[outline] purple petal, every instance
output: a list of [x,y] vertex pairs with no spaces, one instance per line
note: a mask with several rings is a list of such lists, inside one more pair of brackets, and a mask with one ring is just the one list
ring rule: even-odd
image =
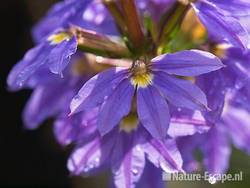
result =
[[249,41],[249,36],[247,32],[241,25],[237,19],[233,17],[223,15],[220,11],[220,9],[217,10],[214,6],[207,3],[208,2],[203,2],[197,1],[193,6],[202,23],[204,24],[207,29],[210,36],[215,40],[221,42],[222,40],[230,43],[231,44],[244,50],[247,49],[248,39]]
[[106,134],[107,133],[113,128],[117,125],[119,124],[120,120],[130,112],[131,108],[132,98],[133,98],[135,89],[134,88],[130,83],[129,79],[125,79],[119,84],[103,105],[100,111],[97,124],[98,129],[102,135]]
[[114,143],[114,135],[108,135],[112,137],[109,137],[101,138],[98,136],[90,142],[77,147],[73,152],[70,157],[67,165],[70,172],[75,175],[80,175],[80,174],[84,175],[88,175],[90,172],[99,168],[106,163],[108,163],[112,150]]
[[157,90],[157,89],[152,86],[149,86],[145,88],[139,88],[137,91],[137,107],[139,119],[142,124],[149,132],[153,137],[158,138],[164,138],[166,137],[170,119],[168,105],[166,101]]
[[76,53],[77,49],[77,41],[75,37],[72,37],[69,41],[65,40],[63,41],[58,45],[51,50],[49,58],[47,58],[47,62],[46,62],[49,66],[49,68],[52,73],[62,75],[62,72],[69,63],[72,55]]
[[21,61],[17,63],[11,71],[8,77],[7,82],[11,90],[17,90],[26,87],[30,86],[30,83],[34,77],[38,76],[42,72],[51,72],[62,75],[62,72],[65,68],[70,62],[71,56],[76,52],[77,48],[77,43],[75,37],[74,37],[69,40],[65,40],[58,44],[51,44],[47,41],[46,41],[30,50],[29,50]]
[[209,2],[212,2],[215,6],[220,8],[220,11],[224,11],[223,14],[225,14],[233,16],[249,16],[250,14],[250,2],[247,0],[229,0],[225,1],[217,0],[209,0]]
[[82,15],[87,6],[91,1],[92,0],[77,1],[79,0],[68,0],[66,1],[57,3],[49,10],[47,15],[40,21],[38,23],[33,29],[33,35],[34,39],[38,42],[45,38],[51,33],[57,29],[67,27],[69,23],[75,24],[71,22],[78,16],[78,21],[82,21],[83,23],[82,16]]
[[143,149],[141,148],[140,147],[139,139],[140,139],[138,135],[134,134],[132,134],[122,133],[117,141],[114,149],[114,153],[112,155],[112,171],[114,175],[114,180],[116,187],[120,188],[118,187],[134,188],[136,183],[138,182],[143,172],[145,164],[145,158]]
[[67,145],[72,143],[73,142],[83,142],[96,133],[97,109],[95,109],[87,113],[80,113],[72,116],[68,116],[68,113],[66,113],[57,118],[54,124],[54,133],[58,142],[62,145]]
[[213,124],[220,120],[222,111],[223,112],[226,89],[226,82],[222,73],[223,72],[219,70],[219,71],[214,72],[204,75],[201,76],[196,79],[196,83],[205,93],[207,97],[208,101],[208,106],[211,111],[204,112],[204,115],[207,121],[211,124]]
[[148,162],[147,161],[144,171],[140,180],[137,186],[139,188],[164,188],[164,183],[162,179],[162,170],[160,168],[156,168],[155,166]]
[[[226,133],[221,124],[217,124],[216,126],[209,131],[206,135],[206,139],[204,141],[202,145],[200,146],[204,156],[203,161],[207,171],[211,174],[224,174],[227,169],[229,164],[229,160],[231,153],[231,148],[228,137]],[[204,136],[205,136],[205,135],[201,135]]]
[[17,90],[27,86],[26,83],[29,78],[33,75],[35,71],[41,67],[45,62],[46,58],[48,55],[48,50],[50,51],[53,47],[49,47],[49,49],[46,49],[46,45],[42,44],[41,44],[37,46],[28,51],[25,55],[23,59],[14,66],[8,76],[7,83],[11,90]]
[[200,166],[200,165],[195,157],[195,152],[199,145],[200,144],[204,142],[204,140],[203,135],[195,135],[193,136],[189,136],[181,137],[177,139],[177,145],[180,151],[181,155],[183,159],[183,169],[188,172],[191,172],[199,170]]
[[182,159],[177,147],[175,141],[171,139],[168,139],[164,141],[160,141],[155,139],[150,139],[145,145],[144,149],[148,159],[157,167],[161,167],[165,172],[173,173],[174,172],[184,171],[182,169]]
[[112,68],[100,73],[93,77],[85,83],[78,93],[72,100],[70,105],[71,113],[75,113],[95,107],[101,105],[103,102],[105,97],[110,95],[114,89],[121,81],[121,80],[125,78],[125,72],[127,71],[120,69],[116,68]]
[[172,74],[182,76],[195,76],[199,75],[220,69],[220,68],[225,67],[224,66],[218,58],[212,54],[208,52],[197,50],[185,50],[183,51],[178,52],[171,54],[165,54],[158,56],[155,58],[151,60],[153,64],[152,63],[153,70],[158,70],[163,71],[169,74]]
[[168,100],[169,102],[178,107],[184,107],[190,109],[201,110],[205,111],[208,109],[207,106],[207,100],[205,94],[196,86],[189,81],[183,79],[179,79],[168,75],[164,72],[159,71],[155,72],[154,81],[155,86],[159,89]]
[[223,120],[225,124],[225,127],[229,133],[235,146],[239,149],[246,151],[250,154],[250,123],[249,125],[250,119],[250,114],[247,110],[238,108],[233,108],[235,107],[229,106],[225,114],[223,114]]
[[193,114],[187,115],[184,110],[184,112],[177,115],[175,114],[172,115],[169,128],[168,131],[168,135],[169,135],[173,138],[184,136],[192,135],[197,133],[201,133],[200,134],[208,132],[211,127],[207,125],[205,120],[204,118],[199,111],[195,111]]
[[54,85],[54,84],[50,86],[52,87],[44,86],[40,86],[36,88],[31,97],[26,105],[25,110],[24,108],[23,118],[26,128],[30,129],[34,129],[46,119],[49,117],[57,114],[65,109],[65,105],[67,105],[69,100],[70,95],[64,92],[62,85]]

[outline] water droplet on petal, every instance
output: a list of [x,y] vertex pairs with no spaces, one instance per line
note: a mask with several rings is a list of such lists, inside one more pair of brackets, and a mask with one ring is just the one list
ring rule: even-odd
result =
[[141,151],[142,149],[140,145],[137,145],[136,148],[137,151]]
[[83,170],[84,172],[88,172],[89,171],[89,167],[87,165]]
[[95,159],[95,163],[99,164],[100,160],[100,158],[98,157],[96,158]]
[[135,176],[136,175],[138,174],[138,170],[134,168],[133,170],[132,168],[132,172]]

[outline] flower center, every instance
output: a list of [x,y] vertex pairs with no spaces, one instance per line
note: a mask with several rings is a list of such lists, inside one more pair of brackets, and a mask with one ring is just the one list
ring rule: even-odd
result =
[[134,87],[138,87],[145,88],[149,85],[152,84],[153,76],[153,74],[151,74],[147,66],[146,61],[140,60],[136,60],[133,65],[131,69],[132,75],[130,80],[132,85],[134,85]]
[[130,113],[130,114],[124,117],[120,123],[120,131],[125,131],[127,133],[131,133],[132,131],[137,129],[138,125],[138,118],[136,113]]
[[49,40],[51,44],[54,45],[59,44],[65,40],[69,40],[71,37],[71,35],[65,32],[60,32],[62,33],[54,34],[48,37],[48,42]]

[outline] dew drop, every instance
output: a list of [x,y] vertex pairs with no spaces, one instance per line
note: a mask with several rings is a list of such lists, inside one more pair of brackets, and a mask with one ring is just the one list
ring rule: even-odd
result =
[[100,158],[98,157],[94,159],[96,160],[95,161],[96,165],[98,165],[100,161]]
[[86,166],[83,170],[84,172],[88,172],[89,171],[89,167]]
[[134,168],[133,170],[132,168],[132,172],[135,176],[136,175],[138,174],[138,170]]
[[137,151],[141,151],[142,149],[140,145],[137,145],[136,148]]

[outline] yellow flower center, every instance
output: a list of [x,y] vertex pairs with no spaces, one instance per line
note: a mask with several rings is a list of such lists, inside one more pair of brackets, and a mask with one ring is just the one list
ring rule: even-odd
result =
[[127,133],[131,133],[132,131],[137,129],[138,125],[138,118],[136,113],[130,113],[130,114],[124,117],[120,123],[120,131],[125,131]]
[[62,33],[54,34],[48,37],[48,42],[49,40],[52,45],[59,44],[65,40],[69,40],[71,37],[71,35],[65,32],[60,32]]
[[153,76],[153,74],[149,73],[145,73],[141,74],[135,75],[131,77],[131,81],[132,85],[143,88],[145,88],[149,85],[152,84]]
[[134,87],[138,87],[145,88],[149,85],[152,84],[153,76],[148,69],[148,68],[145,62],[141,60],[136,60],[138,61],[135,61],[132,68],[131,69],[132,75],[130,80],[132,85],[134,85]]

